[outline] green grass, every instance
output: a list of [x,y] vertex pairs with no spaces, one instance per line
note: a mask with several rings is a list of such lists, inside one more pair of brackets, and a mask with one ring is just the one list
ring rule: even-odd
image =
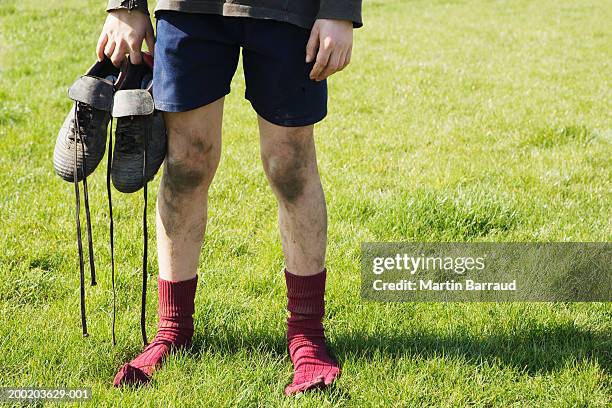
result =
[[[362,241],[610,241],[612,234],[612,28],[612,0],[423,1],[369,0],[364,3],[365,27],[356,32],[352,66],[330,81],[330,116],[316,129],[320,166],[329,206],[329,284],[326,325],[330,343],[345,370],[335,389],[294,399],[281,396],[292,370],[284,346],[284,286],[275,204],[259,163],[255,114],[243,98],[244,82],[239,70],[226,103],[223,159],[211,192],[208,234],[201,258],[196,318],[197,332],[192,350],[172,357],[148,388],[115,390],[110,385],[117,368],[141,349],[138,324],[141,242],[141,195],[115,195],[118,285],[118,346],[110,346],[111,299],[104,166],[90,180],[99,285],[86,290],[91,337],[81,338],[78,309],[78,272],[73,224],[73,187],[53,174],[51,158],[56,132],[70,106],[65,89],[93,60],[95,43],[104,18],[103,1],[83,0],[2,0],[0,8],[0,386],[92,386],[95,406],[464,406],[505,407],[610,406],[612,399],[612,308],[610,304],[379,304],[360,301],[359,248]],[[156,256],[151,252],[148,328],[153,333],[156,321]],[[159,175],[150,189],[156,193]],[[151,224],[155,202],[150,200]]]

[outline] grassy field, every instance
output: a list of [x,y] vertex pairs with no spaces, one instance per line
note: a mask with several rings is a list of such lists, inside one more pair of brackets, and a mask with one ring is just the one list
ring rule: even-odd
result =
[[[51,158],[57,130],[71,105],[65,90],[93,61],[95,44],[104,18],[104,0],[1,0],[0,11],[0,386],[92,386],[95,406],[355,406],[609,407],[612,402],[612,306],[608,304],[381,304],[360,301],[359,245],[364,241],[611,241],[612,229],[612,1],[365,0],[365,27],[356,32],[352,67],[330,80],[330,116],[317,129],[319,159],[330,215],[328,262],[329,272],[326,325],[331,347],[343,366],[343,376],[333,390],[288,399],[281,394],[292,373],[284,342],[285,293],[275,203],[259,162],[255,115],[245,100],[242,73],[238,72],[225,108],[223,157],[211,194],[208,234],[201,258],[194,345],[189,351],[172,357],[148,388],[115,390],[110,384],[118,367],[140,350],[139,321],[141,234],[140,225],[141,195],[115,195],[118,285],[118,346],[110,342],[111,298],[104,166],[90,180],[99,285],[86,290],[91,337],[85,339],[80,335],[73,187],[53,174]],[[151,252],[148,327],[152,334],[156,323],[156,256]],[[159,175],[150,189],[156,194]],[[151,224],[155,200],[150,200]]]

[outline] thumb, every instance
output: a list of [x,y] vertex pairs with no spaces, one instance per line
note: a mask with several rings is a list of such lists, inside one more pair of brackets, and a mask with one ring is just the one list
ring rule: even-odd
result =
[[314,61],[318,47],[319,41],[319,31],[318,26],[316,22],[311,31],[309,39],[307,43],[306,50],[306,63],[310,63],[310,62]]

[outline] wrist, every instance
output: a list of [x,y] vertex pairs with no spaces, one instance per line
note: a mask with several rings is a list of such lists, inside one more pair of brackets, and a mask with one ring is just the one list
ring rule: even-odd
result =
[[149,13],[144,11],[140,9],[135,9],[131,10],[124,8],[116,8],[112,9],[107,9],[107,13],[110,15],[114,15],[116,16],[123,15],[123,14],[127,16],[135,15],[149,17],[150,15]]
[[352,29],[354,25],[352,21],[344,19],[326,18],[319,18],[315,20],[315,24],[332,24],[336,26],[344,27]]
[[106,10],[108,13],[119,10],[125,10],[129,12],[137,11],[146,14],[144,15],[149,15],[147,0],[109,0]]

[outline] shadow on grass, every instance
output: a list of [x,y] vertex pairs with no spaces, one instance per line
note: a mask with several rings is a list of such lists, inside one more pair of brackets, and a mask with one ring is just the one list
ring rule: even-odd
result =
[[376,354],[393,357],[433,358],[442,356],[462,358],[469,362],[478,363],[485,361],[523,370],[531,375],[561,369],[567,362],[597,362],[604,371],[610,372],[612,365],[612,335],[607,336],[597,333],[580,329],[568,324],[517,332],[483,335],[478,337],[467,334],[439,335],[424,333],[411,336],[395,332],[391,329],[382,329],[378,332],[366,335],[357,333],[336,336],[333,344],[335,353],[340,360],[349,356],[364,359],[371,359]]
[[[460,359],[469,364],[486,364],[506,367],[533,376],[559,370],[569,365],[584,363],[596,363],[608,374],[612,367],[612,334],[604,334],[578,328],[570,323],[544,326],[540,324],[532,328],[510,328],[505,332],[478,335],[467,332],[461,333],[442,334],[422,332],[418,333],[406,333],[397,327],[381,326],[372,331],[336,332],[330,344],[332,355],[342,364],[346,360],[373,362],[381,357],[423,360],[434,359]],[[264,354],[278,360],[287,358],[284,332],[269,325],[249,332],[243,332],[236,329],[210,331],[206,333],[196,333],[190,352],[194,354],[211,353],[223,356],[245,351],[250,354]],[[329,401],[340,404],[352,399],[351,392],[340,384],[327,389],[308,392],[314,397],[322,391]]]
[[[441,335],[430,333],[408,334],[397,331],[392,327],[382,327],[371,333],[336,333],[330,348],[340,363],[348,358],[371,360],[377,356],[387,356],[393,358],[419,358],[424,359],[444,357],[461,358],[473,363],[487,362],[493,364],[503,365],[527,372],[531,375],[561,369],[568,363],[597,362],[602,369],[609,373],[612,368],[612,334],[608,335],[578,328],[569,323],[547,327],[539,327],[529,330],[518,330],[511,333],[504,333],[475,336],[468,333],[460,334]],[[284,334],[263,330],[245,333],[230,330],[219,333],[196,334],[191,352],[198,354],[206,351],[224,354],[230,354],[244,349],[256,352],[267,352],[280,357],[287,355]]]

